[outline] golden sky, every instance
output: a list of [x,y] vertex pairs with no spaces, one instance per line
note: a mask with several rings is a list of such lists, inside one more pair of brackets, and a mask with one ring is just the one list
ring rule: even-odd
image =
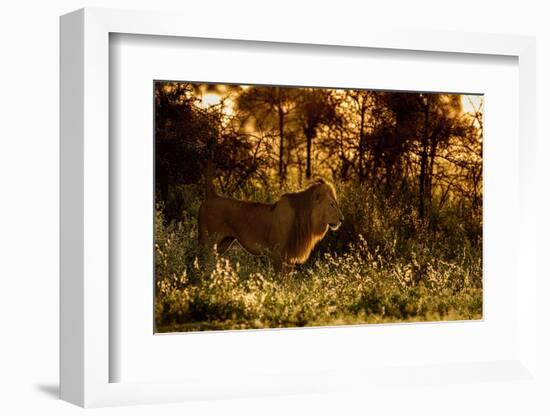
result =
[[[480,109],[480,105],[483,99],[483,95],[472,95],[462,94],[462,107],[464,113],[474,113]],[[205,92],[202,96],[202,101],[201,103],[204,108],[207,108],[213,105],[217,105],[221,103],[222,96],[214,92]],[[226,99],[225,104],[225,111],[224,111],[227,115],[231,115],[232,111],[232,103],[231,99]]]

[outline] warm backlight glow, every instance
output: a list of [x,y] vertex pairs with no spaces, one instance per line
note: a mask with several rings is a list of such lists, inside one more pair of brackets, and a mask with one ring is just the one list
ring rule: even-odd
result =
[[206,108],[211,106],[220,104],[221,100],[221,96],[217,94],[211,93],[207,93],[209,94],[204,94],[202,98],[202,106]]

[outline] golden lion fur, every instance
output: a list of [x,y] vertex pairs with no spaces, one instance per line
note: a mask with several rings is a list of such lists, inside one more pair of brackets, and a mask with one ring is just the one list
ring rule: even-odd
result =
[[217,247],[218,253],[223,254],[237,240],[245,250],[254,255],[268,254],[276,270],[280,270],[283,264],[303,263],[307,260],[314,247],[325,235],[329,227],[336,229],[343,219],[337,204],[334,188],[329,182],[319,179],[300,192],[284,194],[277,202],[270,204],[237,200],[220,196],[215,193],[212,186],[207,184],[207,196],[199,210],[199,239],[201,244]]

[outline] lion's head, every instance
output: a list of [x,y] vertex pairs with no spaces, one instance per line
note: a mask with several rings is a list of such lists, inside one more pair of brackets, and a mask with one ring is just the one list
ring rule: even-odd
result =
[[336,230],[341,224],[343,220],[343,216],[338,204],[334,187],[328,182],[319,178],[311,185],[301,192],[284,195],[288,199],[294,211],[294,221],[288,236],[285,249],[287,260],[293,263],[303,263],[309,256],[316,243],[321,240],[329,229]]
[[322,229],[328,226],[333,230],[337,230],[341,224],[344,218],[338,204],[333,186],[329,183],[323,180],[317,180],[313,186],[312,185],[314,202],[311,215],[314,229]]

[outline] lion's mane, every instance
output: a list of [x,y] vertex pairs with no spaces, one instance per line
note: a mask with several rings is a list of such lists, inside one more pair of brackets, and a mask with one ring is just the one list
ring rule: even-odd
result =
[[314,247],[326,234],[327,228],[319,224],[314,224],[312,215],[315,202],[314,190],[318,187],[324,184],[329,186],[330,191],[334,193],[332,186],[327,182],[323,180],[318,180],[312,185],[300,192],[282,195],[288,199],[292,212],[287,215],[291,215],[293,219],[292,225],[287,229],[288,233],[285,239],[285,244],[283,248],[284,254],[288,261],[292,263],[302,263],[306,261]]

